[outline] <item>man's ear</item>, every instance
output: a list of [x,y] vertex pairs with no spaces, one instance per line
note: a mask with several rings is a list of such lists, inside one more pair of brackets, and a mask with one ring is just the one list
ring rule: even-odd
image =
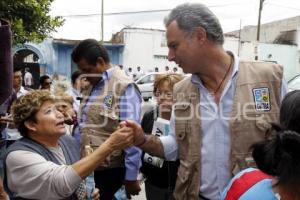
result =
[[105,62],[103,58],[102,57],[98,57],[97,60],[97,64],[98,62],[101,66],[105,66],[106,63]]
[[96,62],[96,66],[101,74],[102,73],[106,70],[106,63],[102,57],[98,57]]
[[25,120],[24,124],[27,129],[32,131],[35,132],[36,130],[36,123],[30,120],[26,121]]
[[196,38],[199,43],[202,44],[207,40],[207,34],[205,29],[201,27],[197,27],[194,32]]

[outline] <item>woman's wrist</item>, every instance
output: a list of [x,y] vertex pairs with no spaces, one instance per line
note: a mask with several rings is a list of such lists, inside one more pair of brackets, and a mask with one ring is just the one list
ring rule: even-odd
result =
[[109,155],[110,154],[117,149],[110,141],[110,139],[108,139],[99,147],[102,147],[102,151],[105,155]]

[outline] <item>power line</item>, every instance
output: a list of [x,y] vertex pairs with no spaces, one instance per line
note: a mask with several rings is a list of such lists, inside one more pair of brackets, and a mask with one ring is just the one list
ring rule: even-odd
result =
[[[172,10],[170,9],[166,9],[162,10],[152,10],[136,11],[119,12],[108,13],[104,13],[105,16],[115,15],[119,15],[136,14],[147,13],[164,12]],[[98,16],[102,14],[100,13],[95,13],[93,14],[84,14],[68,15],[62,15],[62,17],[83,17]]]
[[279,7],[290,9],[291,9],[295,10],[300,11],[300,8],[291,7],[283,5],[282,5],[271,3],[267,2],[269,3],[264,4],[266,5],[266,4],[274,6]]
[[[168,12],[172,10],[173,9],[158,9],[156,10],[151,10],[133,11],[115,12],[108,13],[104,13],[103,15],[108,16],[117,15],[121,15],[138,14],[151,13]],[[83,14],[65,15],[60,15],[63,17],[87,17],[100,16],[101,14],[102,13],[94,13],[92,14]],[[237,2],[235,3],[226,4],[220,5],[215,5],[207,6],[210,8],[223,7],[235,5],[242,4]]]

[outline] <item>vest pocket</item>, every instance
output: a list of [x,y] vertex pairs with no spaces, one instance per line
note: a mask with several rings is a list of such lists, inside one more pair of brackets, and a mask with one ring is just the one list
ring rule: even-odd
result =
[[98,131],[91,129],[87,129],[85,133],[86,133],[90,143],[93,148],[96,148],[100,146],[110,135],[109,133],[106,133]]
[[104,125],[103,128],[105,131],[112,133],[116,130],[119,124],[119,118],[113,113],[108,113],[104,112],[100,114],[103,120],[101,121],[105,122],[102,124]]
[[181,102],[179,103],[175,103],[174,108],[174,112],[176,120],[177,121],[181,122],[184,121],[192,120],[194,116],[195,112],[194,107],[191,103]]
[[186,131],[186,123],[176,123],[176,138],[178,143],[179,157],[180,160],[185,159],[188,154],[189,147],[189,143]]
[[187,195],[188,189],[190,185],[191,180],[190,176],[191,170],[188,166],[190,166],[185,162],[187,161],[180,160],[180,164],[177,175],[176,184],[176,192],[182,194],[179,196],[183,195],[183,196]]
[[108,132],[112,132],[115,131],[119,123],[119,118],[115,110],[113,110],[106,108],[101,105],[95,104],[97,105],[91,105],[89,109],[89,113],[87,119],[86,123],[85,121],[85,126],[88,127],[96,129],[103,129]]

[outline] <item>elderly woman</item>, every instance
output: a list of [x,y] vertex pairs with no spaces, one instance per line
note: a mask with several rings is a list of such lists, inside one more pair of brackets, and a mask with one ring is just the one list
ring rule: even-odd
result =
[[[148,159],[143,152],[142,158],[143,164],[141,170],[145,177],[146,177],[145,186],[147,200],[155,200],[172,199],[172,195],[175,185],[177,170],[179,165],[179,161],[164,161],[162,167],[155,166],[144,161]],[[154,91],[153,91],[157,101],[157,106],[156,108],[145,113],[142,120],[141,124],[143,131],[147,134],[151,134],[153,127],[154,122],[159,117],[166,120],[170,120],[172,110],[173,100],[173,86],[183,78],[180,74],[174,74],[168,73],[170,74],[163,74],[156,77],[154,84]]]
[[[129,146],[133,143],[132,130],[129,128],[123,127],[117,130],[98,148],[91,154],[83,159],[79,160],[79,148],[71,137],[65,134],[64,115],[57,110],[54,97],[46,90],[40,91],[33,91],[22,97],[15,102],[12,108],[13,118],[15,123],[23,137],[12,145],[9,148],[4,159],[4,186],[11,199],[70,199],[78,199],[84,186],[83,181],[105,158],[115,150],[119,150]],[[94,192],[94,199],[99,198]]]
[[77,114],[74,108],[73,109],[73,104],[74,102],[73,97],[64,92],[59,92],[55,94],[56,98],[56,107],[64,116],[64,121],[66,125],[66,133],[68,134],[72,134],[73,132],[73,127],[74,125],[77,121]]

